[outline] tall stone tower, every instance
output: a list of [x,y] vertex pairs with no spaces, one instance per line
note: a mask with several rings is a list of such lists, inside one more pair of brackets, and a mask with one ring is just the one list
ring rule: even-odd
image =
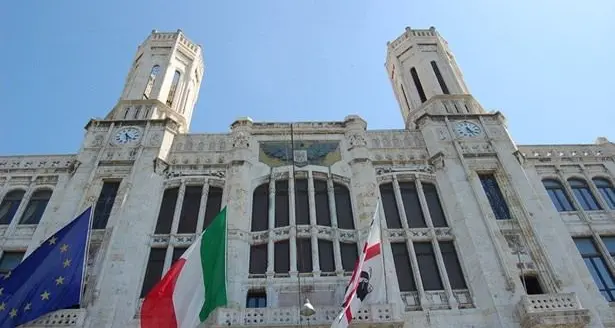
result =
[[432,114],[481,113],[481,109],[477,106],[473,108],[454,102],[445,102],[441,104],[434,104],[432,99],[442,95],[462,95],[469,94],[469,90],[465,84],[463,76],[447,43],[433,27],[427,30],[411,29],[407,27],[405,33],[395,40],[388,43],[388,52],[385,64],[407,128],[412,127],[415,120],[427,112]]
[[163,33],[153,30],[150,35],[138,48],[125,82],[124,88],[118,103],[105,119],[110,120],[134,120],[171,118],[179,124],[179,132],[184,133],[188,130],[202,79],[204,68],[201,46],[195,44],[186,38],[180,29],[173,33]]

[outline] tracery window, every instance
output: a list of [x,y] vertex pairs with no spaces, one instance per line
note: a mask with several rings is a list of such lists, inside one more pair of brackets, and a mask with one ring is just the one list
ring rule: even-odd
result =
[[321,276],[353,271],[357,255],[357,240],[348,240],[335,233],[336,229],[354,230],[354,221],[349,191],[345,184],[324,174],[303,171],[297,173],[297,178],[289,180],[287,176],[277,180],[272,179],[257,186],[253,191],[251,228],[253,237],[250,253],[250,277],[263,277],[268,272],[278,276],[288,276],[293,272],[308,274],[318,272]]
[[154,233],[153,239],[141,291],[141,297],[144,297],[155,284],[177,259],[179,259],[200,232],[207,228],[222,208],[223,181],[215,179],[210,179],[200,183],[175,182],[167,187],[163,194]]
[[576,178],[569,178],[568,182],[571,188],[576,199],[581,206],[585,210],[600,210],[601,208],[585,180]]
[[5,225],[10,224],[20,205],[25,194],[25,190],[14,190],[7,193],[4,198],[0,204],[0,224]]
[[154,65],[151,70],[150,75],[143,94],[143,99],[149,99],[155,82],[158,75],[160,71],[160,66],[158,65]]
[[543,184],[553,203],[556,208],[559,212],[569,211],[573,211],[575,210],[567,194],[563,185],[559,181],[552,179],[543,179]]
[[[433,183],[418,180],[410,181],[398,181],[397,176],[393,176],[390,182],[386,182],[380,185],[380,193],[382,204],[382,212],[385,218],[393,260],[400,290],[406,303],[406,309],[411,310],[421,310],[420,300],[425,299],[427,295],[437,295],[442,299],[450,296],[469,295],[464,276],[453,241],[454,236],[448,226],[438,193],[437,188]],[[470,301],[459,306],[472,306]]]
[[604,200],[607,204],[610,209],[615,209],[615,190],[609,180],[602,178],[594,178],[593,181],[596,187]]
[[41,189],[36,191],[31,195],[26,208],[20,220],[19,224],[38,224],[40,221],[50,199],[52,194],[52,191],[48,189]]

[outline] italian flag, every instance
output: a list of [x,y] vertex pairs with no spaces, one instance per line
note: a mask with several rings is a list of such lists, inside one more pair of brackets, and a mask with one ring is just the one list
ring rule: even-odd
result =
[[226,207],[215,218],[210,225],[172,266],[162,279],[152,289],[145,298],[141,310],[141,328],[167,328],[184,327],[194,328],[206,320],[216,308],[227,304],[226,285]]

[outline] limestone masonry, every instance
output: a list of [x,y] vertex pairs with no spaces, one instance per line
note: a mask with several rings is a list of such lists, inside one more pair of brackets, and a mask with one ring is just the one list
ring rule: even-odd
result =
[[[139,308],[143,297],[224,205],[228,211],[228,307],[217,310],[203,326],[328,327],[337,313],[352,269],[378,201],[381,216],[387,302],[365,306],[352,327],[614,327],[615,281],[615,145],[604,138],[585,145],[516,145],[507,131],[506,120],[501,112],[486,112],[470,93],[448,44],[434,29],[409,29],[389,44],[385,66],[405,122],[405,130],[369,130],[362,117],[351,115],[335,122],[260,122],[244,117],[231,123],[229,134],[188,133],[204,72],[202,49],[180,31],[169,33],[154,31],[138,48],[119,101],[105,117],[89,120],[82,145],[76,154],[0,157],[0,272],[6,273],[45,239],[91,204],[95,210],[85,292],[80,308],[57,311],[31,323],[28,327],[139,327]],[[298,312],[307,297],[317,312],[306,318]]]

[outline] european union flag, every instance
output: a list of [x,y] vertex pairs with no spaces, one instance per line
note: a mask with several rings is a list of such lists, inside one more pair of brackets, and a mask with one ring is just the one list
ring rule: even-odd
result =
[[52,311],[78,305],[80,301],[87,242],[90,224],[91,206],[79,216],[48,239],[35,250],[19,265],[15,269],[0,277],[0,328],[13,327],[26,323]]

